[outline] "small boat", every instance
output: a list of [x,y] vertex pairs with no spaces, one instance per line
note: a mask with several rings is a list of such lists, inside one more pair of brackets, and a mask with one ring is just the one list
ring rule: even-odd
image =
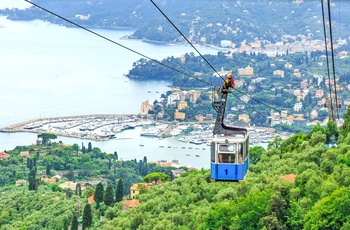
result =
[[198,154],[196,154],[196,157],[200,157],[200,155]]
[[168,148],[171,148],[171,146],[168,146]]
[[160,148],[164,148],[164,146],[159,146]]
[[182,147],[182,149],[185,149],[187,147]]
[[185,155],[190,156],[192,156],[188,153]]
[[141,144],[139,146],[143,147],[145,145]]
[[147,93],[151,93],[151,91],[147,91]]

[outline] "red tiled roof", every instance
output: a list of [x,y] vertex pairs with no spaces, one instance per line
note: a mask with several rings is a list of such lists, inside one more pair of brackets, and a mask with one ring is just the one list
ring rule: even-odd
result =
[[134,199],[132,200],[126,200],[122,202],[123,207],[124,206],[127,206],[129,208],[133,208],[137,207],[140,203],[138,199]]
[[94,195],[91,195],[91,196],[87,198],[89,204],[91,204],[95,202],[94,197]]
[[288,175],[281,176],[281,178],[290,182],[294,183],[295,181],[295,179],[296,175],[294,174],[286,174]]
[[10,155],[4,152],[0,152],[0,159],[2,159],[6,158],[6,159],[10,157]]

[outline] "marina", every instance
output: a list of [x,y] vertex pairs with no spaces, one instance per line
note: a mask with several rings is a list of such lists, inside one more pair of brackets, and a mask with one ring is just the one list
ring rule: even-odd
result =
[[[200,145],[205,145],[209,146],[212,138],[213,123],[205,123],[187,122],[185,123],[156,121],[145,119],[138,115],[104,114],[96,115],[73,116],[65,117],[45,118],[33,120],[12,125],[0,129],[0,132],[10,133],[17,132],[27,132],[39,134],[46,132],[52,133],[58,136],[62,136],[100,141],[106,141],[121,138],[120,134],[126,130],[133,129],[137,127],[142,127],[139,135],[146,137],[158,137],[158,141],[168,137],[175,137],[180,142],[188,143],[195,146]],[[290,134],[286,133],[281,133],[277,134],[273,128],[262,128],[248,127],[250,135],[250,140],[251,144],[268,143],[278,135],[286,139]],[[164,148],[164,145],[159,145],[159,148]],[[193,148],[199,151],[199,147]],[[165,146],[168,148],[172,148],[172,146]],[[145,144],[138,144],[142,147]],[[193,149],[191,145],[188,149]],[[201,149],[206,150],[203,146]],[[181,147],[184,149],[187,147]]]
[[[138,159],[145,156],[151,161],[157,161],[161,159],[169,161],[177,160],[187,167],[204,168],[209,168],[210,159],[209,148],[212,136],[213,123],[183,122],[184,123],[172,122],[167,122],[149,120],[137,115],[128,115],[106,114],[104,115],[93,115],[47,118],[32,120],[13,125],[0,129],[5,134],[17,135],[16,139],[20,139],[22,144],[26,143],[24,140],[34,144],[38,134],[45,132],[53,133],[58,136],[57,140],[67,144],[84,143],[91,142],[93,145],[108,153],[112,153],[117,151],[119,156],[124,159]],[[251,146],[258,145],[262,146],[266,148],[269,140],[273,140],[276,135],[282,135],[276,133],[270,128],[255,128],[249,128],[251,135]],[[143,135],[151,132],[148,130],[157,130],[157,134],[153,135]],[[167,133],[166,137],[159,137],[161,133]]]

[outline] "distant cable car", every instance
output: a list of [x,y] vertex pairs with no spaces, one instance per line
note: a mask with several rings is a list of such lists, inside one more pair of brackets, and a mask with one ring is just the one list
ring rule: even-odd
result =
[[247,128],[229,127],[223,123],[227,98],[227,94],[230,92],[229,89],[234,87],[234,82],[232,75],[228,75],[224,85],[218,89],[218,99],[215,99],[216,92],[213,92],[213,108],[217,111],[217,116],[213,132],[213,136],[211,144],[211,179],[217,181],[239,181],[244,180],[249,168],[249,134]]

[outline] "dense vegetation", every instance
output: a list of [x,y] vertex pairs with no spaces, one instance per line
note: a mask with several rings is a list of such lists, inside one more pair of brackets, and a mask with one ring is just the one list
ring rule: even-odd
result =
[[[140,160],[118,161],[118,153],[110,154],[103,152],[98,148],[92,147],[90,142],[87,148],[82,144],[81,149],[77,143],[70,146],[65,145],[61,142],[51,142],[51,139],[57,138],[54,134],[45,133],[38,135],[38,141],[36,145],[26,146],[18,146],[14,149],[7,152],[11,158],[0,160],[0,186],[15,184],[15,180],[28,179],[32,191],[35,187],[35,178],[39,178],[38,173],[49,177],[59,172],[67,179],[72,181],[87,180],[93,180],[102,176],[107,183],[111,183],[116,189],[118,179],[123,178],[124,187],[123,188],[123,194],[127,195],[132,184],[142,181],[142,177],[153,172],[163,172],[172,177],[171,168],[163,168],[147,162],[147,156]],[[23,157],[22,153],[28,154]]]
[[[350,193],[348,175],[350,171],[349,157],[350,141],[350,133],[346,138],[342,136],[338,147],[327,149],[324,143],[327,139],[326,130],[317,126],[309,135],[300,133],[284,141],[277,140],[269,145],[269,150],[260,152],[259,158],[255,158],[255,163],[250,167],[250,171],[245,181],[240,183],[211,182],[209,172],[205,170],[185,174],[180,178],[155,187],[139,196],[141,203],[137,208],[123,212],[115,207],[107,210],[109,219],[95,224],[95,229],[103,228],[108,229],[348,229],[350,225],[349,215]],[[296,174],[295,183],[280,178],[287,174]]]
[[[184,173],[181,177],[167,182],[170,176],[160,173],[151,173],[144,176],[144,181],[163,180],[164,184],[157,184],[149,190],[143,190],[138,197],[141,203],[138,207],[121,212],[121,203],[114,199],[109,199],[112,188],[99,185],[94,189],[88,189],[81,196],[74,193],[64,193],[54,190],[54,185],[40,185],[37,192],[28,190],[28,186],[0,186],[0,229],[68,229],[69,225],[76,226],[75,217],[83,226],[90,226],[94,229],[348,229],[350,225],[349,215],[350,195],[350,181],[348,177],[350,170],[350,134],[343,135],[348,128],[350,109],[347,109],[345,125],[341,129],[337,148],[327,148],[324,144],[331,133],[332,127],[315,127],[310,134],[299,133],[283,141],[279,138],[270,143],[267,151],[257,146],[251,148],[251,163],[250,170],[245,181],[239,183],[217,182],[211,181],[209,171],[205,170]],[[92,194],[100,200],[92,205],[87,205],[86,198]],[[295,174],[295,182],[280,177],[288,174]],[[98,220],[103,215],[106,220]]]

